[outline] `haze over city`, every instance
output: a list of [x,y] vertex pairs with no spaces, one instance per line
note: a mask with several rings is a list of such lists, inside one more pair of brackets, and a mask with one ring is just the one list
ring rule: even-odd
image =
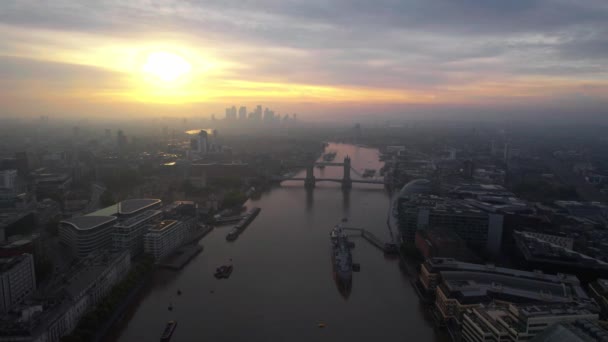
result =
[[198,0],[0,0],[0,342],[242,342],[361,342],[382,341],[461,342],[573,342],[608,341],[608,0],[246,0],[240,1]]
[[68,117],[143,117],[151,115],[183,116],[221,114],[226,103],[241,103],[251,107],[261,102],[284,112],[306,113],[309,119],[331,120],[350,116],[467,118],[566,119],[605,120],[608,101],[607,47],[608,25],[608,4],[601,0],[570,1],[560,0],[507,1],[445,0],[373,1],[254,1],[236,2],[214,1],[58,1],[8,0],[0,3],[0,96],[3,118],[49,114]]

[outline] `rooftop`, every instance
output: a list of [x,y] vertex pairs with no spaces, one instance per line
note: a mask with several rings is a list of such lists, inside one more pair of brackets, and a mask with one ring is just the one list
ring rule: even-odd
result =
[[540,301],[568,301],[573,298],[588,299],[587,295],[581,286],[578,277],[571,275],[559,274],[555,275],[545,274],[539,271],[532,272],[514,269],[477,264],[461,262],[451,258],[430,258],[424,263],[424,267],[431,273],[440,273],[442,280],[442,286],[444,293],[457,297],[462,301],[481,302],[486,302],[494,298],[514,299],[521,298],[527,298]]
[[118,205],[117,203],[112,205],[98,210],[85,215],[86,216],[115,216],[118,212]]
[[556,282],[565,282],[578,284],[580,283],[577,277],[573,275],[563,274],[553,275],[544,273],[540,271],[536,271],[532,272],[502,267],[497,267],[491,264],[479,264],[463,262],[452,258],[428,258],[424,264],[429,272],[434,273],[445,271],[458,271],[481,272],[493,274],[502,274],[520,278],[540,279],[549,280]]
[[514,310],[523,317],[529,318],[547,316],[567,316],[577,314],[597,314],[597,309],[596,307],[581,303],[575,303],[563,304],[553,303],[551,304],[537,304],[515,305],[511,305],[511,309]]
[[113,222],[117,220],[117,218],[113,216],[81,216],[79,217],[75,217],[61,221],[61,223],[67,224],[73,227],[78,230],[88,230],[96,228]]
[[531,341],[539,342],[552,341],[559,341],[580,342],[595,341],[608,342],[608,331],[605,325],[599,321],[586,319],[567,323],[565,322],[555,324],[546,329],[541,333],[536,336]]
[[159,223],[160,224],[154,225],[151,229],[150,227],[149,231],[157,232],[160,232],[168,228],[173,226],[179,222],[175,220],[164,220]]
[[133,217],[131,217],[117,224],[116,223],[116,227],[127,228],[129,228],[136,225],[141,222],[150,218],[156,215],[158,215],[162,214],[162,211],[158,210],[147,210]]
[[4,272],[9,270],[16,265],[26,258],[27,258],[27,255],[23,254],[21,255],[8,258],[0,258],[0,273]]
[[520,333],[526,333],[529,324],[528,319],[546,317],[567,316],[565,317],[578,316],[585,318],[597,317],[597,308],[592,305],[581,303],[559,303],[537,304],[515,304],[491,303],[487,305],[472,309],[467,313],[467,317],[477,324],[484,332],[489,332],[487,324],[504,333],[510,328]]
[[586,299],[584,292],[578,285],[572,286],[561,282],[547,281],[540,279],[520,278],[507,275],[491,274],[478,272],[456,271],[446,271],[441,273],[442,281],[441,288],[446,295],[452,298],[456,298],[463,303],[479,303],[488,302],[494,299],[505,300],[511,302],[570,302],[575,298],[579,298],[579,295]]
[[505,189],[503,186],[494,184],[460,184],[454,188],[450,191],[453,195],[457,195],[461,197],[468,197],[489,196],[512,197],[516,196],[511,192]]
[[434,213],[439,214],[446,213],[444,214],[464,215],[487,216],[485,212],[477,208],[464,200],[454,199],[432,195],[420,194],[409,196],[409,200],[405,201],[401,203],[402,208],[409,208],[417,210],[420,209],[432,209]]
[[431,193],[431,182],[426,179],[416,179],[409,182],[403,186],[399,193],[399,197],[406,197],[414,194],[427,193]]
[[477,208],[490,212],[531,212],[532,210],[530,206],[525,202],[515,197],[500,196],[486,195],[482,195],[477,197],[477,199],[469,199],[463,200],[467,203]]
[[592,268],[608,270],[608,263],[591,257],[586,255],[545,240],[539,237],[524,231],[516,231],[513,234],[517,246],[526,259],[563,264],[575,264],[579,267],[592,267]]
[[128,199],[130,200],[125,200],[118,203],[118,214],[123,215],[130,215],[159,204],[161,203],[161,199]]

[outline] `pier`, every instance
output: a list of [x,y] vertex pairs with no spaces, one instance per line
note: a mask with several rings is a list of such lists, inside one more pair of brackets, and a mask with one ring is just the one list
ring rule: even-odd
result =
[[381,250],[386,254],[391,254],[389,255],[397,254],[398,250],[397,246],[393,243],[386,243],[381,240],[374,234],[362,228],[347,227],[343,227],[344,230],[355,231],[359,233],[355,236],[360,236],[374,246]]
[[197,244],[191,244],[189,245],[180,247],[169,256],[165,261],[158,264],[159,267],[172,270],[180,270],[191,260],[197,255],[203,251],[203,247]]
[[172,270],[180,270],[187,264],[197,255],[203,251],[203,246],[198,245],[198,241],[200,240],[214,229],[212,226],[203,226],[201,225],[197,231],[193,233],[191,237],[184,242],[184,244],[171,253],[163,260],[157,263],[159,267]]

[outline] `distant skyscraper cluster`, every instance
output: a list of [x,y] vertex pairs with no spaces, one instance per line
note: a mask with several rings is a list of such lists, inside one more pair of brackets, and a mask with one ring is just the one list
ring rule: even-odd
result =
[[[267,107],[263,109],[262,105],[257,105],[253,111],[248,113],[246,106],[240,106],[237,112],[237,107],[233,105],[233,106],[226,108],[224,117],[226,121],[235,121],[237,120],[242,121],[246,120],[257,121],[262,121],[266,123],[279,122],[295,122],[297,118],[297,114],[286,114],[282,116]],[[216,115],[212,115],[213,120]]]

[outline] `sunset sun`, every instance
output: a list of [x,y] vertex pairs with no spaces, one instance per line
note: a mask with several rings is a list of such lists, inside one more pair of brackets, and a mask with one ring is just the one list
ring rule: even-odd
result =
[[179,55],[167,52],[153,52],[148,55],[145,63],[142,67],[142,71],[146,74],[152,76],[165,82],[173,82],[186,75],[191,71],[192,67],[190,63]]

